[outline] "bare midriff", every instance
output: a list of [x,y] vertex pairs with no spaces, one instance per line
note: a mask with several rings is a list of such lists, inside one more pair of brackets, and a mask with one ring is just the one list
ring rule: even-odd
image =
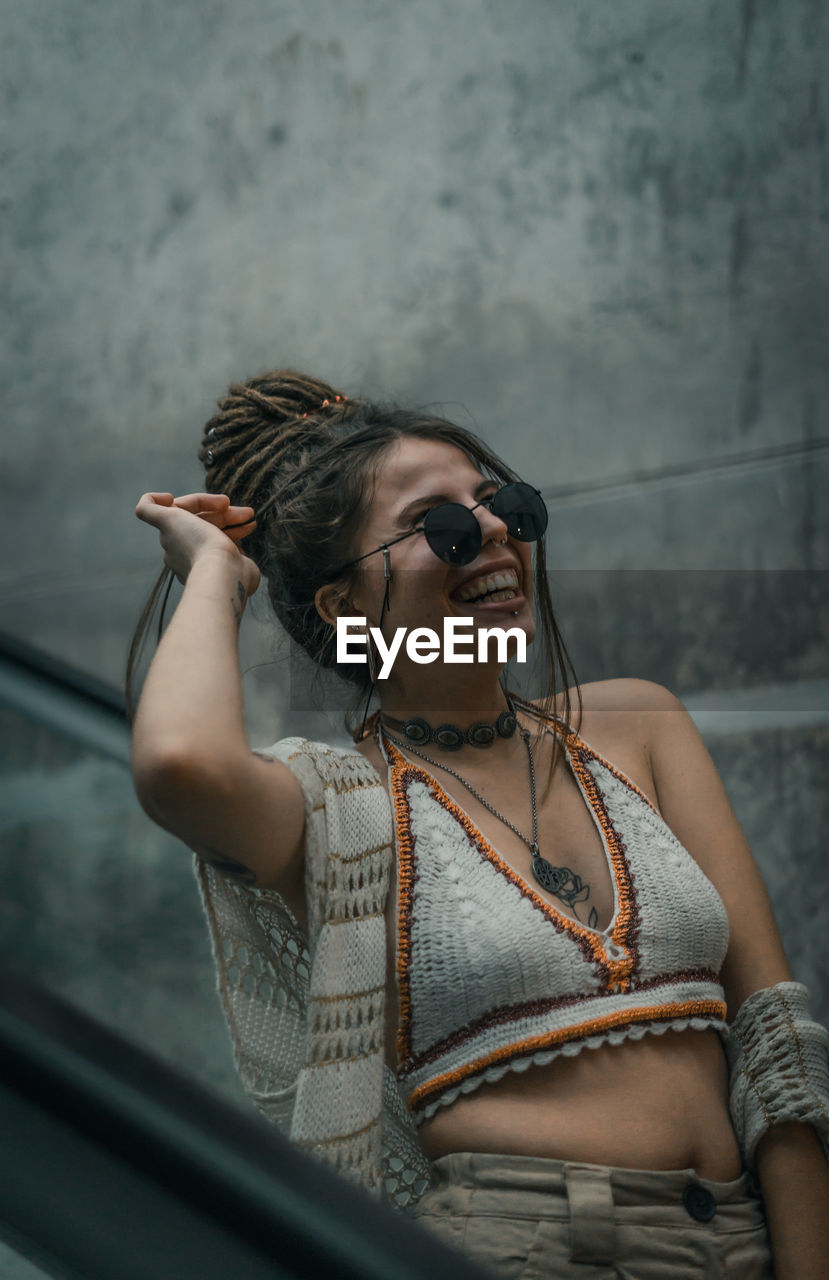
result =
[[726,1060],[717,1031],[688,1029],[647,1035],[640,1040],[582,1050],[575,1058],[562,1057],[520,1073],[512,1071],[441,1108],[418,1128],[425,1153],[432,1159],[454,1152],[469,1151],[527,1155],[638,1169],[664,1170],[693,1168],[700,1177],[715,1181],[731,1181],[741,1173],[741,1159],[729,1117]]

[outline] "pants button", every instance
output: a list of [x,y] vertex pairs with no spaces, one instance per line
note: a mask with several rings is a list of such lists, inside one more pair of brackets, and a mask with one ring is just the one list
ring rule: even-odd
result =
[[710,1221],[715,1215],[717,1208],[717,1203],[713,1194],[704,1187],[694,1184],[689,1184],[682,1193],[682,1200],[685,1207],[691,1217],[700,1222]]

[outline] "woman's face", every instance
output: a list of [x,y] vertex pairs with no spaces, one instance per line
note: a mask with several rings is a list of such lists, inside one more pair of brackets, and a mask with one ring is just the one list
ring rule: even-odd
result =
[[[354,553],[361,556],[419,526],[429,508],[451,501],[473,509],[481,529],[482,546],[473,562],[461,566],[445,564],[431,549],[422,531],[390,547],[391,580],[390,603],[383,622],[383,634],[388,642],[395,628],[429,627],[442,637],[444,617],[472,617],[474,627],[522,628],[531,643],[536,631],[532,605],[532,544],[510,538],[504,522],[479,503],[498,489],[499,482],[486,478],[460,449],[445,441],[406,437],[395,442],[384,455],[377,470],[373,500]],[[351,599],[372,626],[379,623],[385,587],[382,551],[378,551],[359,566],[361,573]],[[495,592],[480,594],[496,572],[506,583]]]

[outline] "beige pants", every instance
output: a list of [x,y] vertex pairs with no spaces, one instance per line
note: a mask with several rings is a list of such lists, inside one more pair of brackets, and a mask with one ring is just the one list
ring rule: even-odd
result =
[[520,1156],[458,1153],[434,1161],[437,1184],[419,1200],[413,1216],[449,1244],[505,1280],[554,1280],[559,1277],[579,1277],[583,1280],[746,1280],[772,1280],[773,1274],[763,1207],[746,1173],[733,1182],[719,1183],[699,1178],[693,1170],[643,1171]]

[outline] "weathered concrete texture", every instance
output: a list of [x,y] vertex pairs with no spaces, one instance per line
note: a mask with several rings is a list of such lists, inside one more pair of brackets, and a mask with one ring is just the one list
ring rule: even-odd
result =
[[[32,0],[5,15],[3,86],[7,111],[2,214],[7,322],[3,411],[8,491],[29,514],[22,545],[0,573],[10,626],[84,657],[97,671],[120,676],[117,631],[125,637],[133,615],[129,592],[154,559],[154,538],[132,520],[133,500],[144,487],[189,488],[200,481],[193,461],[198,429],[228,380],[282,362],[317,370],[348,388],[465,405],[518,468],[554,486],[820,437],[827,390],[827,95],[823,92],[828,18],[821,1],[684,5],[675,0],[498,3],[370,0],[242,0],[232,8],[201,2],[55,6]],[[792,484],[787,467],[772,502],[751,477],[722,482],[733,494],[712,520],[704,484],[676,505],[674,489],[622,525],[591,502],[582,514],[577,562],[607,567],[609,518],[614,566],[713,567],[723,562],[818,567],[826,557],[826,532],[816,528],[822,479],[807,466]],[[109,626],[100,626],[101,584],[111,585]],[[55,604],[48,625],[38,601]]]
[[665,571],[706,570],[793,571],[829,568],[829,506],[824,499],[829,483],[829,447],[826,451],[796,458],[778,458],[754,464],[650,482],[631,481],[589,494],[583,492],[557,496],[554,481],[547,492],[550,517],[547,539],[548,563],[553,570],[644,570]]
[[738,734],[708,740],[708,745],[762,873],[795,978],[808,986],[817,1018],[829,1026],[829,962],[826,945],[826,922],[829,917],[829,887],[825,834],[829,817],[829,730],[825,727],[805,731]]
[[581,682],[623,676],[651,679],[667,685],[680,696],[703,690],[730,690],[781,682],[819,679],[829,677],[829,571],[698,571],[554,571],[550,576],[552,602]]

